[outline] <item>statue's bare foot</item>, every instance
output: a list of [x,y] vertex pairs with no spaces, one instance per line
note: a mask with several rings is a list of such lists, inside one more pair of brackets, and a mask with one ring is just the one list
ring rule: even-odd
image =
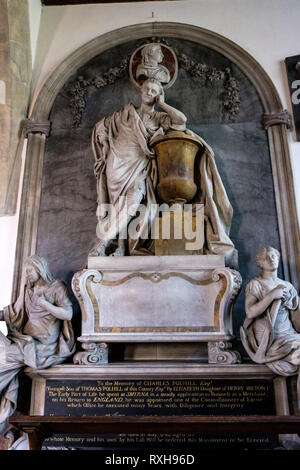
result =
[[109,256],[125,256],[125,247],[119,247],[115,250],[116,251]]

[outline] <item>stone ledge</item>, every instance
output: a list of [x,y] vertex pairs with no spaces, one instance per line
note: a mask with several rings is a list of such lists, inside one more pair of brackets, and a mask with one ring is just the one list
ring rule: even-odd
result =
[[88,258],[88,268],[109,271],[132,271],[130,270],[138,271],[169,270],[169,269],[177,271],[183,269],[188,271],[192,271],[202,269],[212,269],[225,267],[225,258],[221,255],[195,255],[191,256],[181,255],[170,255],[168,256],[141,256],[109,257],[103,257],[101,256]]
[[166,379],[189,378],[216,378],[249,379],[253,378],[264,379],[271,379],[276,376],[269,368],[263,365],[247,364],[221,365],[192,363],[190,362],[160,362],[130,362],[114,363],[97,366],[75,365],[64,365],[56,366],[46,369],[38,369],[26,368],[25,373],[34,380],[40,378],[45,380],[62,379],[72,380],[73,379],[88,379],[95,380],[105,378],[111,379],[130,378],[162,378]]

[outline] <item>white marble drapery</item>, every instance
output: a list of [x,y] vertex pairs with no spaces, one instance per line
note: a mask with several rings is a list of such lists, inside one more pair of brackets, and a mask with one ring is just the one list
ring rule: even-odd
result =
[[0,344],[0,431],[5,430],[9,416],[13,413],[17,405],[18,389],[18,374],[22,367],[27,366],[35,368],[45,368],[62,363],[75,352],[75,342],[71,322],[67,320],[63,321],[55,317],[44,307],[40,305],[37,298],[41,296],[53,305],[70,310],[72,306],[65,285],[58,281],[53,281],[42,287],[38,294],[26,284],[21,295],[22,301],[4,308],[4,319],[8,328],[8,336],[0,335]]
[[[191,131],[185,129],[185,125],[174,125],[167,113],[154,112],[150,115],[140,115],[131,103],[111,116],[103,119],[95,125],[92,137],[92,145],[95,158],[95,175],[97,179],[98,209],[98,225],[101,235],[100,239],[105,241],[115,239],[122,230],[126,229],[129,222],[135,215],[139,204],[143,203],[146,209],[143,219],[139,222],[138,235],[135,240],[129,239],[128,247],[130,255],[141,254],[151,254],[151,242],[146,250],[142,238],[142,234],[148,233],[148,227],[156,215],[155,211],[151,210],[151,205],[156,204],[155,190],[157,179],[157,172],[154,153],[150,146],[152,138],[171,129],[184,131],[198,138],[204,146],[204,153],[197,158],[195,179],[201,183],[193,203],[204,204],[205,226],[205,239],[204,254],[223,254],[229,259],[234,251],[234,246],[229,237],[233,211],[215,163],[214,154],[211,148],[206,142]],[[103,204],[113,204],[115,209],[114,216],[103,217]],[[106,156],[103,151],[103,145],[106,141],[109,150]]]

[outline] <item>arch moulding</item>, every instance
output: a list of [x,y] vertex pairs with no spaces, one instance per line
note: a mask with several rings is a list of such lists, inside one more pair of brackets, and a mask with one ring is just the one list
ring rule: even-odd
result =
[[[275,87],[270,78],[257,61],[239,46],[226,38],[206,29],[186,24],[166,22],[155,22],[128,26],[110,32],[98,37],[79,48],[61,63],[44,84],[30,110],[29,117],[33,131],[28,130],[28,141],[20,213],[15,264],[13,300],[18,296],[20,276],[24,259],[28,256],[35,253],[36,247],[43,161],[46,137],[47,132],[43,132],[43,123],[46,128],[52,106],[57,95],[65,83],[75,71],[101,52],[125,42],[146,37],[156,36],[180,38],[206,46],[222,54],[238,66],[253,84],[260,98],[266,114],[280,115],[283,111],[281,101]],[[277,214],[284,274],[285,279],[293,283],[296,288],[300,283],[300,268],[296,263],[300,255],[299,230],[293,181],[287,136],[286,123],[279,119],[277,123],[267,128],[274,185]]]

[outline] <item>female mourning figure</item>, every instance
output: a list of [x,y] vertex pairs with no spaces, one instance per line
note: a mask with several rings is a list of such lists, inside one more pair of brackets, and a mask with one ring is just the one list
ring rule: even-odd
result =
[[276,373],[286,376],[295,374],[299,368],[300,360],[300,311],[299,298],[295,289],[289,282],[277,278],[277,272],[280,256],[278,251],[270,246],[259,251],[256,256],[256,263],[261,269],[260,274],[250,281],[246,287],[246,318],[241,331],[241,338],[244,346],[251,359],[255,362],[266,365]]
[[[145,208],[145,213],[138,229],[139,234],[143,233],[151,220],[151,204],[156,204],[154,190],[156,183],[156,175],[153,150],[149,146],[150,140],[159,132],[163,132],[169,129],[185,130],[186,117],[179,111],[165,103],[162,85],[156,79],[147,79],[141,87],[141,106],[137,109],[130,103],[119,111],[97,123],[93,132],[92,143],[95,159],[94,169],[97,180],[98,204],[98,219],[97,234],[100,241],[93,249],[91,255],[105,255],[109,242],[127,230],[129,222],[136,214],[139,204],[143,201]],[[134,239],[129,237],[128,246],[129,254],[150,254],[149,250],[138,235]],[[124,239],[128,237],[125,233],[123,240],[120,236],[118,242],[118,248],[114,251],[114,255],[125,255]],[[112,205],[113,211],[106,217],[104,213],[106,203]],[[154,109],[157,103],[165,112],[159,112]]]
[[5,308],[0,313],[0,319],[6,322],[8,330],[8,336],[0,335],[0,431],[6,430],[7,420],[16,408],[18,393],[18,373],[22,367],[27,366],[34,368],[44,368],[64,362],[75,350],[75,342],[71,324],[72,312],[72,305],[65,286],[62,282],[54,280],[49,271],[46,260],[36,255],[27,258],[24,268],[24,279],[19,296],[15,303]]
[[[148,239],[149,228],[157,214],[154,209],[156,201],[157,170],[154,151],[151,147],[151,142],[156,136],[166,134],[168,130],[183,131],[194,135],[186,126],[186,115],[165,102],[163,88],[160,82],[152,78],[145,81],[141,88],[141,105],[137,109],[132,103],[95,124],[92,137],[92,146],[95,159],[94,171],[97,181],[98,206],[97,211],[97,234],[98,240],[90,252],[90,256],[122,255],[153,255],[153,240]],[[195,203],[204,204],[206,253],[231,255],[234,250],[234,246],[228,235],[231,225],[232,209],[215,163],[213,150],[197,135],[205,150],[197,162],[197,173],[200,186]],[[129,223],[134,221],[141,205],[143,206],[143,213],[139,215],[133,237],[128,234]],[[156,111],[155,105],[161,106],[162,112]]]

